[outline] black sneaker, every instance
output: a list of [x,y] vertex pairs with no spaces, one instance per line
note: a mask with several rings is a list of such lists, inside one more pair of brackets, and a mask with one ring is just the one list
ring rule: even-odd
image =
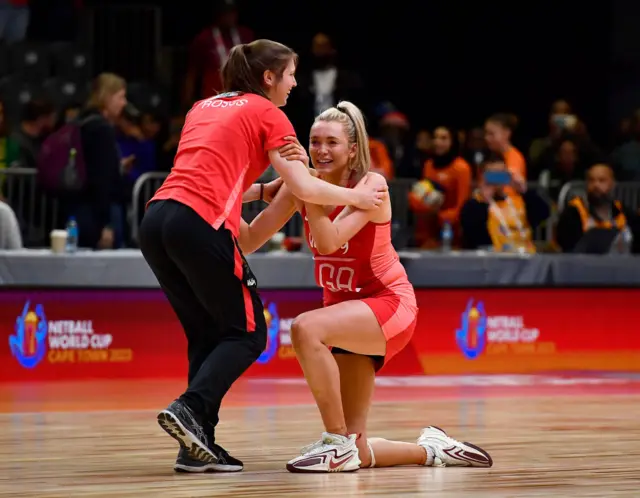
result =
[[211,449],[218,459],[216,463],[208,463],[193,459],[189,456],[189,452],[184,448],[180,449],[174,468],[175,472],[196,473],[219,472],[237,472],[243,470],[243,463],[239,460],[229,455],[228,452],[218,445],[213,444]]
[[210,442],[201,423],[198,420],[196,416],[188,406],[179,400],[175,400],[169,407],[158,414],[157,419],[159,424],[168,434],[179,442],[181,449],[184,449],[191,459],[206,463],[217,463],[217,456],[209,447]]

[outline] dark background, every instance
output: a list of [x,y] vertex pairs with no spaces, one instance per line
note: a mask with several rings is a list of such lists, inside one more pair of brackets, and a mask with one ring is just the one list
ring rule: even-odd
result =
[[[252,28],[258,37],[272,38],[292,46],[302,55],[302,65],[314,33],[324,31],[333,36],[344,64],[361,72],[367,84],[367,91],[377,100],[389,100],[409,116],[416,128],[444,123],[465,127],[482,123],[488,114],[499,111],[514,112],[520,117],[520,139],[544,134],[549,106],[554,99],[565,98],[571,102],[595,139],[606,143],[615,132],[615,122],[631,111],[630,106],[638,104],[635,91],[640,44],[634,19],[640,20],[640,7],[621,0],[594,2],[465,2],[458,0],[442,2],[396,0],[392,2],[367,3],[345,0],[297,0],[249,1],[239,1],[242,23]],[[162,12],[162,45],[184,47],[198,31],[210,24],[212,2],[184,2],[137,1],[136,4],[160,5]],[[86,6],[105,4],[132,4],[125,1],[87,1]]]

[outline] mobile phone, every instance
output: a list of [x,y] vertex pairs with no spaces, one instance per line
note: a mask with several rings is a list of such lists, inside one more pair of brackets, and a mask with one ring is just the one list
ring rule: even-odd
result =
[[512,180],[511,174],[507,171],[486,171],[483,176],[485,182],[490,185],[495,185],[502,186],[511,184]]
[[572,130],[576,126],[577,122],[577,117],[574,115],[557,114],[553,116],[553,121],[555,125],[562,129],[568,130]]

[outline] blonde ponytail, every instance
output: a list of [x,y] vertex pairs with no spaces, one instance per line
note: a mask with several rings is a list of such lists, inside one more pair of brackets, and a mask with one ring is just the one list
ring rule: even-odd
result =
[[369,139],[363,114],[357,106],[348,101],[341,101],[334,107],[327,109],[318,116],[315,121],[322,121],[329,122],[336,121],[342,123],[344,127],[350,144],[356,144],[356,155],[349,167],[356,172],[358,180],[368,173],[371,165],[371,161],[369,145]]

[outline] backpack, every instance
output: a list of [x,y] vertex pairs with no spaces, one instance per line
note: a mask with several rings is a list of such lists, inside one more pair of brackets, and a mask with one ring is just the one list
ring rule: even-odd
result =
[[59,194],[78,192],[84,188],[86,181],[86,167],[82,144],[81,127],[91,121],[102,118],[98,115],[93,114],[81,120],[74,120],[66,124],[46,138],[42,145],[38,156],[37,171],[38,182],[48,193]]

